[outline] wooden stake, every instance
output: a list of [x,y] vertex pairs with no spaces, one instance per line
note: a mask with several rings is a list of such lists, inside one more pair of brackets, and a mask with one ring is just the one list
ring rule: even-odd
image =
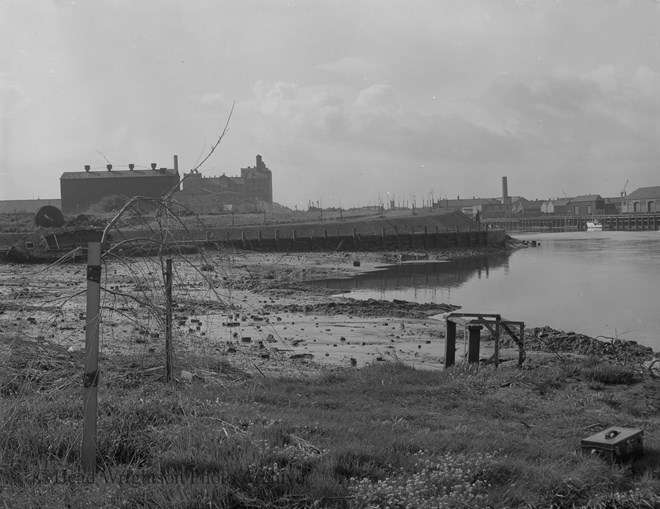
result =
[[173,356],[172,333],[172,259],[167,258],[166,263],[165,284],[166,300],[166,382],[171,382],[173,375]]
[[96,470],[97,414],[98,396],[97,392],[99,376],[98,369],[98,350],[100,315],[101,248],[101,242],[89,242],[88,247],[87,288],[86,316],[85,369],[83,381],[84,393],[84,412],[81,466],[84,472],[94,474]]

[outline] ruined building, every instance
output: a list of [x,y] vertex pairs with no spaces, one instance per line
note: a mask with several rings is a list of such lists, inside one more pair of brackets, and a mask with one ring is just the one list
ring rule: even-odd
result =
[[240,168],[240,176],[228,176],[224,174],[218,177],[205,177],[197,172],[186,173],[182,181],[182,190],[176,194],[176,200],[196,212],[220,212],[228,210],[261,211],[264,204],[272,204],[273,200],[272,183],[272,172],[264,163],[261,155],[257,155],[255,167]]

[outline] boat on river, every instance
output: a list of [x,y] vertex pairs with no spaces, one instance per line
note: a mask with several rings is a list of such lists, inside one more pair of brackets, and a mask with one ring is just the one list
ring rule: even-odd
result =
[[601,222],[597,219],[593,219],[591,220],[586,222],[587,231],[603,231],[603,226]]

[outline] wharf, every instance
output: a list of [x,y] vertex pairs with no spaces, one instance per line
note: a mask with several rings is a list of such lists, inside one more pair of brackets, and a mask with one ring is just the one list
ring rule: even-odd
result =
[[499,229],[504,229],[509,232],[545,232],[586,231],[587,227],[586,222],[597,218],[603,226],[603,230],[612,231],[652,231],[660,229],[660,213],[640,213],[636,214],[623,214],[588,216],[544,216],[497,218],[482,218],[481,222],[490,228]]

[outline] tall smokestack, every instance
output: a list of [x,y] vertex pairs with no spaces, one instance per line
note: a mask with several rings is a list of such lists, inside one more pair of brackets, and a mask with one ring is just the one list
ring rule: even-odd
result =
[[508,202],[508,192],[507,177],[503,175],[502,180],[502,204],[507,206]]
[[174,155],[173,157],[174,163],[174,167],[175,173],[178,173],[178,155]]

